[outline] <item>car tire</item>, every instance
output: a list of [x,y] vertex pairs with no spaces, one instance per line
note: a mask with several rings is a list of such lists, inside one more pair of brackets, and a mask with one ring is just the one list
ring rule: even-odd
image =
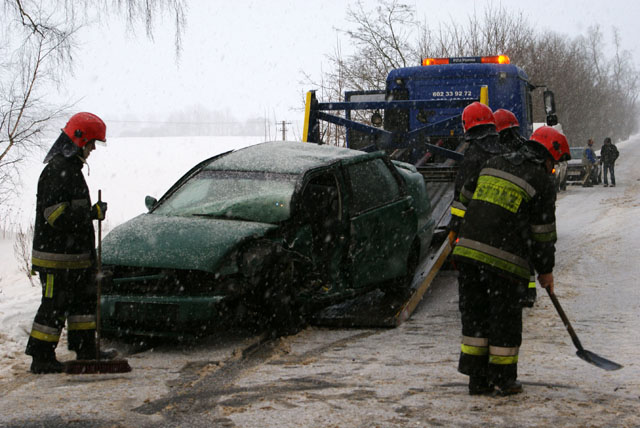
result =
[[282,260],[275,262],[266,277],[266,286],[263,293],[262,316],[265,325],[270,332],[272,336],[281,336],[293,334],[299,331],[304,325],[304,311],[301,304],[296,300],[297,294],[295,289],[296,279],[296,269],[294,261],[285,257],[286,260]]

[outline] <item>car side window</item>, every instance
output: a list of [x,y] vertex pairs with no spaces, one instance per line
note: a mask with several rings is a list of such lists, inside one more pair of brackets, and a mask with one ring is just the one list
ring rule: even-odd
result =
[[383,160],[379,158],[373,160],[347,166],[351,189],[351,203],[352,213],[357,214],[382,205],[392,202],[400,197],[400,188],[396,179]]

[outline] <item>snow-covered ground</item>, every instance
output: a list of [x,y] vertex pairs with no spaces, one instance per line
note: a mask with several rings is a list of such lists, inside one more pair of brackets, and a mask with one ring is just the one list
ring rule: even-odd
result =
[[[640,171],[635,167],[640,155],[640,134],[618,145],[621,155],[616,165],[617,188],[571,186],[559,195],[557,206],[558,241],[556,271],[556,293],[586,349],[624,365],[620,371],[606,372],[578,359],[568,334],[542,289],[536,307],[525,310],[524,340],[520,356],[519,375],[526,389],[522,395],[505,398],[466,395],[466,378],[455,371],[460,344],[455,279],[449,272],[439,276],[410,320],[393,330],[311,328],[263,346],[251,346],[256,339],[220,334],[193,347],[167,346],[125,355],[134,369],[130,374],[79,376],[59,375],[37,376],[27,373],[30,360],[23,352],[40,293],[19,270],[10,239],[0,239],[0,426],[20,426],[28,422],[45,426],[183,426],[296,427],[517,426],[640,427],[640,351],[637,335],[640,331],[640,290],[638,286],[640,250]],[[119,147],[116,139],[106,148],[100,148],[92,155],[90,183],[93,199],[101,187],[113,225],[144,210],[144,195],[159,195],[195,162],[226,148],[196,151],[190,159],[184,159],[186,147],[126,139],[131,147],[107,159],[107,152]],[[58,356],[63,360],[74,358],[61,342]],[[33,199],[35,181],[24,194]]]

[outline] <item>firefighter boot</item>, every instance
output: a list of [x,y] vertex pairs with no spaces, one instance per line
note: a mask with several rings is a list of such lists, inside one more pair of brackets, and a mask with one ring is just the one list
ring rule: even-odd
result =
[[478,395],[492,393],[494,390],[494,385],[490,384],[487,377],[483,376],[470,376],[469,381],[469,395]]
[[64,369],[64,365],[55,358],[55,352],[54,353],[41,356],[33,356],[32,363],[30,367],[30,371],[35,374],[63,373]]
[[537,296],[537,292],[535,287],[535,283],[534,282],[534,286],[527,289],[526,296],[524,300],[523,305],[524,307],[528,307],[530,308],[534,306]]
[[523,389],[522,383],[516,380],[512,380],[504,383],[500,385],[496,385],[497,389],[497,395],[503,396],[507,396],[522,393]]
[[[68,335],[69,345],[69,349],[75,351],[77,356],[77,360],[93,360],[97,359],[96,350],[96,343],[95,330],[71,330]],[[112,349],[108,350],[100,350],[99,360],[109,360],[114,359],[117,355],[117,351]]]

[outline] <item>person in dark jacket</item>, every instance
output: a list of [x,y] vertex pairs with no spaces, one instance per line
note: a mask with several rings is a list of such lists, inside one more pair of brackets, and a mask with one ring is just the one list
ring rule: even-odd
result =
[[604,187],[608,187],[608,180],[607,173],[610,172],[611,182],[611,187],[615,187],[616,183],[615,182],[614,166],[615,162],[619,156],[619,152],[616,146],[611,143],[611,138],[607,137],[604,139],[604,143],[601,149],[601,161],[603,165],[604,173]]
[[463,160],[459,166],[454,185],[454,200],[451,207],[451,215],[449,240],[453,243],[464,218],[466,206],[460,202],[460,192],[466,180],[470,177],[477,174],[484,162],[493,157],[507,152],[500,142],[493,113],[489,107],[479,102],[474,102],[464,109],[462,115],[462,123],[465,131],[464,138],[469,145],[465,151]]
[[32,257],[32,267],[39,275],[42,286],[42,299],[33,324],[25,352],[33,358],[30,370],[34,373],[61,373],[65,367],[56,359],[55,351],[66,320],[68,333],[68,347],[77,353],[78,359],[95,359],[96,306],[95,269],[96,258],[94,229],[92,220],[103,220],[107,207],[106,203],[91,204],[89,190],[81,170],[97,141],[106,141],[106,126],[99,117],[90,113],[79,113],[72,116],[44,159],[45,166],[38,180],[36,211]]
[[462,342],[458,370],[469,377],[469,394],[493,393],[495,387],[501,396],[522,392],[522,385],[517,380],[517,365],[522,336],[522,297],[526,292],[532,263],[538,275],[540,285],[553,291],[556,232],[555,223],[555,187],[550,177],[555,162],[571,158],[566,137],[551,127],[544,126],[538,129],[519,151],[492,158],[484,164],[478,175],[469,177],[462,190],[461,202],[466,205],[466,213],[453,254],[459,273],[459,303],[462,325]]

